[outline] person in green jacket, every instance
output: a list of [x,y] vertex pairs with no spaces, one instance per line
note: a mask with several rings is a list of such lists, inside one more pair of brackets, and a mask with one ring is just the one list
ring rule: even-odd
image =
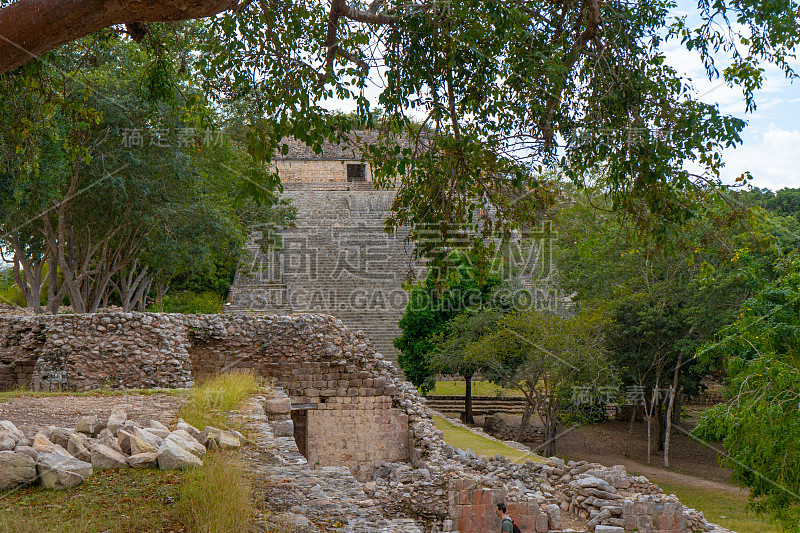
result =
[[511,518],[507,513],[507,506],[503,503],[497,503],[497,509],[495,512],[501,519],[501,533],[513,533],[513,522]]

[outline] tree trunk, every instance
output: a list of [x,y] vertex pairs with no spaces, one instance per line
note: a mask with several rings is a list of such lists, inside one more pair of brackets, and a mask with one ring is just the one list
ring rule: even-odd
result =
[[631,453],[633,433],[634,424],[636,419],[638,408],[636,405],[633,405],[628,431],[628,438],[624,455],[626,457],[630,457]]
[[647,464],[651,464],[652,444],[652,426],[653,412],[656,405],[658,394],[658,380],[653,389],[649,404],[645,397],[645,406],[647,422]]
[[143,284],[141,288],[141,296],[138,300],[137,307],[140,312],[145,312],[147,304],[148,297],[152,283],[152,280],[148,277]]
[[684,394],[683,391],[683,387],[680,387],[677,394],[676,401],[673,408],[672,417],[672,423],[677,424],[681,423],[682,417],[682,412],[683,398]]
[[473,410],[472,405],[472,394],[471,390],[472,380],[472,375],[464,376],[465,382],[464,414],[462,422],[466,424],[474,424]]
[[673,410],[678,383],[679,373],[682,362],[682,354],[680,354],[675,368],[668,406],[666,410],[666,425],[664,445],[664,467],[669,469],[669,453],[671,430],[671,424],[673,416]]
[[7,72],[36,58],[45,52],[110,26],[138,22],[161,22],[187,20],[211,16],[237,6],[237,0],[143,0],[135,2],[119,0],[18,0],[0,10],[0,64],[0,73]]
[[13,275],[15,282],[22,293],[25,297],[27,306],[33,310],[35,314],[41,314],[42,271],[47,257],[46,253],[39,257],[29,257],[26,253],[25,247],[20,242],[17,236],[11,238],[12,248],[14,252],[13,265]]
[[58,261],[55,250],[48,244],[48,297],[46,311],[49,314],[57,314],[60,307],[67,293],[67,286],[62,283],[59,287],[58,280]]
[[658,440],[657,451],[664,451],[665,429],[666,423],[665,418],[664,407],[659,394],[659,399],[656,408],[656,414],[658,433]]
[[159,279],[156,283],[155,292],[156,290],[156,305],[159,311],[160,312],[164,312],[164,308],[163,299],[169,289],[170,283],[170,279]]
[[544,453],[546,457],[551,457],[555,456],[556,452],[557,424],[557,422],[554,417],[548,416],[546,425],[545,444],[545,451]]
[[528,424],[533,410],[530,402],[527,402],[524,410],[522,418],[520,427],[518,431],[517,436],[515,440],[518,442],[522,442],[524,431]]

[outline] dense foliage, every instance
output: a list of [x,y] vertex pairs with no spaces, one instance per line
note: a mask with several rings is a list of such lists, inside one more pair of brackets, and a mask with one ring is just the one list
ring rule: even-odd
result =
[[745,302],[736,321],[722,329],[716,339],[704,346],[698,356],[703,359],[724,361],[728,382],[726,403],[718,405],[704,413],[695,432],[702,437],[722,441],[729,452],[723,456],[723,463],[732,470],[734,479],[750,489],[750,500],[756,510],[771,513],[790,531],[800,531],[800,426],[800,271],[800,257],[795,253],[778,262],[779,277]]
[[432,269],[421,283],[411,288],[406,311],[398,324],[402,334],[394,340],[394,345],[399,350],[398,361],[407,378],[425,393],[433,388],[435,377],[438,370],[432,359],[435,350],[434,337],[438,335],[447,335],[449,331],[448,322],[459,314],[470,309],[477,309],[490,302],[493,288],[500,286],[501,280],[496,274],[487,274],[473,263],[474,258],[468,255],[461,255],[451,259],[453,266],[447,277],[450,281],[448,285],[442,285],[439,277]]
[[615,381],[603,333],[605,318],[596,311],[584,309],[571,316],[564,317],[551,313],[538,311],[512,312],[505,316],[493,331],[486,333],[466,348],[472,359],[483,366],[488,377],[496,383],[521,390],[537,413],[545,427],[544,452],[546,456],[555,455],[559,421],[571,407],[570,400],[576,388],[585,387],[596,390],[598,386],[614,385]]
[[[164,78],[158,66],[168,44],[176,48],[185,42],[136,43],[110,35],[87,39],[49,54],[47,61],[37,62],[0,77],[0,156],[0,230],[0,249],[11,252],[15,282],[28,305],[36,311],[54,312],[67,301],[76,312],[91,312],[110,304],[144,309],[151,288],[159,304],[173,279],[181,289],[214,291],[222,297],[230,283],[248,231],[254,224],[281,223],[292,216],[287,206],[272,209],[277,197],[267,186],[254,194],[246,190],[262,183],[269,173],[237,144],[205,127],[214,116],[188,77]],[[173,28],[167,35],[174,40],[182,34]]]
[[[642,200],[650,212],[651,231],[664,241],[676,236],[677,225],[696,212],[690,192],[719,176],[722,149],[739,143],[744,122],[692,97],[692,84],[665,62],[664,43],[678,41],[702,59],[711,77],[719,76],[713,58],[727,52],[734,64],[720,72],[728,83],[740,86],[751,107],[764,75],[760,62],[776,63],[790,77],[796,76],[790,66],[798,34],[793,2],[699,2],[700,25],[691,28],[684,17],[671,17],[673,0],[546,3],[465,0],[415,4],[397,1],[365,3],[336,0],[327,5],[309,1],[245,3],[237,10],[202,24],[203,52],[196,67],[206,77],[206,90],[218,99],[245,100],[251,111],[250,153],[265,160],[282,147],[282,138],[294,135],[318,152],[325,140],[360,142],[354,128],[368,125],[382,133],[366,150],[378,181],[387,186],[401,176],[389,228],[411,226],[418,253],[435,262],[446,261],[447,255],[435,255],[440,245],[420,237],[434,227],[445,243],[462,237],[452,227],[474,222],[478,231],[508,238],[512,228],[529,221],[539,207],[553,203],[552,190],[541,177],[542,165],[558,162],[572,181],[582,185],[588,173],[601,173],[612,205],[637,217]],[[332,99],[344,100],[355,107],[357,120],[336,118],[325,108]],[[695,176],[683,168],[686,161],[695,161],[705,173]],[[479,239],[473,239],[474,252],[492,254]],[[367,97],[371,83],[377,83],[378,100]]]

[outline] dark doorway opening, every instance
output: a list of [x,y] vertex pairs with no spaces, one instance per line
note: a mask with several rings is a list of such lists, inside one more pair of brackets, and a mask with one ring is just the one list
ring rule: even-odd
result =
[[366,164],[347,164],[347,182],[362,182],[366,181]]
[[303,457],[308,458],[307,452],[308,436],[308,409],[293,409],[291,412],[291,417],[293,424],[293,430],[294,438],[300,453]]

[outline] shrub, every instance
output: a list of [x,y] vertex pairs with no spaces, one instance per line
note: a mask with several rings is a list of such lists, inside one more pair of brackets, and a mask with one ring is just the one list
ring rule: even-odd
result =
[[188,314],[213,314],[221,312],[223,305],[223,298],[218,294],[209,291],[197,293],[196,292],[184,291],[165,296],[163,301],[164,307],[164,312]]

